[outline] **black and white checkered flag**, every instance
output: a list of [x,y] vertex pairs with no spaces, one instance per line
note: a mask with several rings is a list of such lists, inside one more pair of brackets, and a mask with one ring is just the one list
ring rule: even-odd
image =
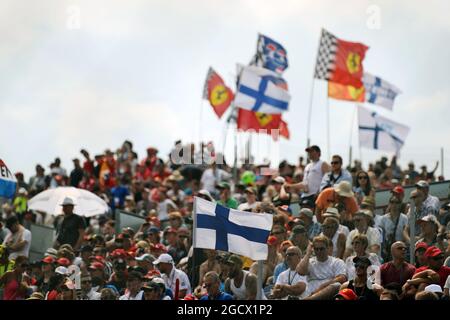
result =
[[322,31],[317,57],[314,78],[328,80],[330,79],[335,66],[336,53],[337,45],[337,40],[338,40],[335,36],[324,29]]

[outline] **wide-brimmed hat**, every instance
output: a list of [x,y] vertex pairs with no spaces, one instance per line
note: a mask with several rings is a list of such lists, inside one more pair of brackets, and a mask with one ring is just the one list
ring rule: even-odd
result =
[[352,191],[351,184],[347,181],[341,181],[340,183],[334,186],[334,189],[336,193],[340,196],[345,197],[353,197],[354,195],[354,193]]

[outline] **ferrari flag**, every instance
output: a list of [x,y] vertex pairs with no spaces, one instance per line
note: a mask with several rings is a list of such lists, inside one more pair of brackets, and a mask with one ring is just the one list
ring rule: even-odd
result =
[[230,105],[233,100],[234,96],[232,90],[226,86],[222,78],[210,67],[207,76],[204,87],[203,98],[209,101],[215,112],[219,118],[223,115]]

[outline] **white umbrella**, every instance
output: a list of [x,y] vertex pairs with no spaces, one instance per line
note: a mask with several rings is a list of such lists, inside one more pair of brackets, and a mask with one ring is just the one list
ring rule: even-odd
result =
[[86,217],[91,217],[96,215],[105,214],[109,209],[107,203],[101,198],[89,191],[72,187],[58,187],[58,188],[46,190],[36,195],[28,201],[28,206],[30,210],[42,211],[55,216],[63,213],[61,204],[66,196],[72,198],[75,204],[74,213]]

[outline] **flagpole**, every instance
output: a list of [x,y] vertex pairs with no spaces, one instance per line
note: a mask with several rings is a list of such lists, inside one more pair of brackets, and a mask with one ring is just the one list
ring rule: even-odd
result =
[[355,107],[353,112],[352,119],[350,127],[349,142],[349,166],[353,165],[352,164],[352,138],[354,129],[354,125],[356,116],[356,113],[358,105],[356,103],[356,107]]
[[262,260],[258,260],[257,265],[257,275],[258,273],[257,280],[257,291],[256,300],[262,300],[262,291],[263,273],[263,262]]
[[[312,108],[313,98],[315,86],[315,71],[316,67],[314,67],[313,72],[312,82],[310,95],[309,108],[308,113],[307,132],[307,147],[309,147],[311,142],[310,139],[311,122],[312,112]],[[320,35],[317,47],[316,62],[317,65],[317,58],[320,46],[321,39],[321,35]],[[305,158],[308,159],[308,157]],[[322,27],[321,30],[323,29]]]
[[331,155],[330,140],[330,114],[329,99],[327,95],[326,102],[326,106],[327,130],[327,145],[328,159],[331,159]]

